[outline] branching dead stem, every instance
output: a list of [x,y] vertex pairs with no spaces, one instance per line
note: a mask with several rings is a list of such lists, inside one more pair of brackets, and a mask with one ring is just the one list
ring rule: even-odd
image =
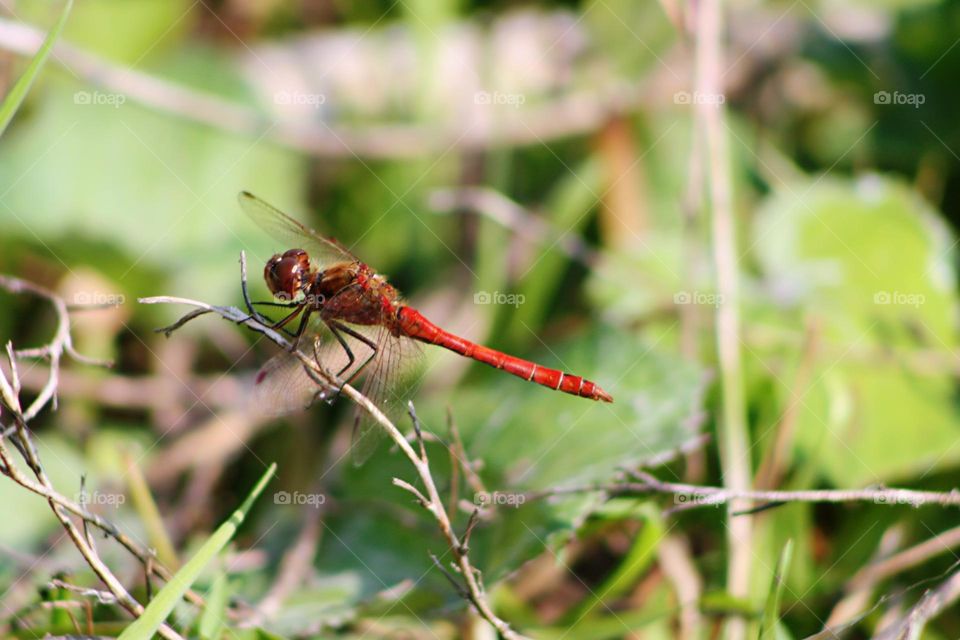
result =
[[[160,296],[140,299],[142,304],[182,304],[195,308],[171,325],[158,331],[168,335],[193,319],[211,313],[246,327],[261,334],[282,348],[292,352],[300,361],[309,375],[320,384],[326,385],[362,408],[388,435],[416,470],[423,490],[404,480],[395,477],[393,484],[411,493],[436,521],[448,547],[457,576],[444,569],[445,575],[453,581],[458,591],[484,619],[488,621],[505,639],[516,640],[524,637],[495,615],[487,600],[478,570],[474,568],[467,553],[470,532],[476,524],[469,525],[462,539],[455,531],[433,479],[425,444],[425,437],[411,402],[409,410],[415,433],[416,448],[380,409],[351,385],[342,383],[318,361],[314,354],[295,349],[287,337],[263,323],[260,319],[235,307],[211,305],[200,301],[168,296]],[[241,254],[241,275],[246,292],[246,266],[245,255]],[[443,567],[437,558],[434,564]]]

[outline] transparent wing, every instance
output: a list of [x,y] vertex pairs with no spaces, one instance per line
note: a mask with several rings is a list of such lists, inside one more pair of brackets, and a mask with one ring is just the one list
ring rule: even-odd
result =
[[[321,398],[335,396],[336,390],[327,388],[309,374],[298,357],[287,351],[282,351],[274,356],[263,365],[255,377],[251,400],[251,406],[254,411],[265,416],[280,416],[304,410]],[[348,363],[344,350],[338,345],[323,343],[318,349],[319,356],[324,363],[335,372]]]
[[305,226],[249,192],[243,191],[237,197],[243,211],[262,229],[275,239],[283,244],[285,249],[301,248],[307,251],[316,265],[322,267],[335,263],[359,261],[347,249],[338,244],[335,240],[326,238]]
[[[360,326],[352,324],[348,327],[377,346],[375,354],[366,343],[346,333],[340,332],[355,357],[352,365],[343,346],[327,331],[323,331],[323,341],[316,342],[315,357],[332,373],[336,374],[350,364],[350,368],[341,375],[341,379],[347,379],[393,421],[402,420],[407,394],[398,391],[407,372],[415,366],[421,355],[418,345],[411,340],[394,336],[383,326]],[[255,379],[251,402],[254,411],[267,416],[280,416],[304,410],[321,399],[334,397],[335,390],[326,389],[308,373],[299,358],[284,350],[271,358],[260,370]],[[362,408],[357,407],[353,416],[353,435],[350,455],[354,464],[359,465],[366,461],[377,448],[384,434],[383,428]],[[314,347],[304,339],[300,346],[306,354]],[[357,375],[356,369],[365,363],[363,370]]]
[[[421,356],[420,348],[413,341],[406,338],[393,336],[386,327],[377,327],[378,352],[372,361],[368,364],[361,392],[395,423],[402,418],[406,397],[404,393],[398,391],[405,376],[414,366]],[[362,408],[358,407],[354,419],[351,455],[354,464],[358,466],[367,460],[376,449],[384,433],[384,429]]]

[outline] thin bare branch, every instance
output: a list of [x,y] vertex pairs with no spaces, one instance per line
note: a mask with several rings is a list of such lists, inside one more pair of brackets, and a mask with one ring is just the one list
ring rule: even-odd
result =
[[401,488],[409,492],[414,495],[420,505],[428,509],[431,509],[431,503],[418,489],[409,483],[399,478],[393,478],[392,483],[396,486]]
[[[44,469],[28,426],[29,422],[45,407],[55,403],[59,382],[61,359],[66,355],[81,362],[102,365],[109,364],[79,355],[74,348],[70,332],[70,319],[67,306],[61,298],[47,289],[22,279],[0,274],[0,287],[16,294],[30,294],[42,298],[51,305],[56,315],[56,329],[50,341],[42,346],[23,350],[15,350],[8,343],[7,354],[11,371],[10,381],[0,369],[0,400],[8,409],[13,419],[12,424],[0,427],[0,471],[22,487],[46,498],[57,518],[80,553],[122,606],[137,617],[144,609],[130,594],[97,555],[87,524],[93,524],[115,539],[143,562],[148,562],[153,554],[123,534],[112,524],[57,492]],[[49,361],[47,377],[33,402],[24,410],[19,399],[20,379],[16,360],[24,357],[42,357]],[[6,442],[14,445],[36,478],[32,481],[13,461]],[[151,563],[157,575],[166,580],[172,577],[169,571],[156,563]],[[166,638],[180,637],[166,625],[159,632]],[[73,523],[71,515],[81,517],[82,530]],[[191,592],[191,599],[202,604],[202,599]]]
[[876,640],[916,640],[921,637],[926,624],[960,599],[960,570],[953,574],[937,588],[927,591],[916,605],[909,610],[901,619],[874,636]]
[[59,579],[53,579],[50,584],[55,587],[62,588],[77,594],[81,596],[94,598],[101,604],[117,604],[116,596],[110,592],[74,585]]
[[[549,140],[592,132],[605,123],[611,114],[633,112],[649,99],[651,87],[614,85],[602,90],[571,92],[562,97],[526,107],[517,115],[492,121],[478,120],[462,125],[439,128],[435,123],[350,126],[320,121],[270,120],[268,116],[256,109],[113,63],[69,44],[59,42],[54,46],[52,60],[66,62],[73,73],[94,86],[118,93],[147,107],[215,128],[254,137],[263,137],[296,150],[322,157],[405,159],[445,153],[457,149],[466,151],[544,143]],[[44,39],[44,32],[29,26],[0,17],[0,49],[32,57]]]
[[522,206],[496,190],[486,187],[464,187],[455,189],[438,189],[432,192],[428,199],[428,206],[438,212],[449,212],[459,210],[474,211],[484,215],[529,241],[557,248],[569,257],[589,267],[595,266],[600,257],[597,251],[593,249],[577,235],[563,232],[527,210]]
[[886,488],[851,490],[809,490],[787,491],[763,490],[736,490],[723,487],[707,486],[663,481],[644,471],[633,471],[636,481],[632,481],[560,487],[524,494],[528,500],[539,499],[559,495],[589,492],[604,492],[614,495],[642,495],[654,493],[671,494],[677,497],[677,506],[669,510],[673,512],[702,507],[723,505],[735,500],[785,503],[792,502],[835,503],[858,502],[872,502],[876,504],[920,506],[960,506],[960,489],[947,492],[921,491],[898,488]]
[[[292,349],[292,344],[285,336],[265,325],[249,314],[234,307],[217,306],[190,299],[166,296],[139,299],[143,304],[182,304],[213,313],[262,334],[280,347],[291,351],[317,380],[338,390],[340,396],[346,397],[363,409],[388,435],[414,467],[425,492],[400,479],[394,479],[394,484],[412,493],[436,521],[463,580],[462,591],[478,613],[494,627],[506,640],[516,640],[523,637],[495,614],[486,599],[478,571],[472,566],[463,544],[454,530],[432,476],[422,431],[411,403],[409,410],[414,423],[418,451],[380,409],[351,385],[343,383],[323,367],[314,354],[307,354],[298,349]],[[245,286],[246,260],[241,253],[241,271]],[[199,316],[195,312],[190,312],[187,321]]]

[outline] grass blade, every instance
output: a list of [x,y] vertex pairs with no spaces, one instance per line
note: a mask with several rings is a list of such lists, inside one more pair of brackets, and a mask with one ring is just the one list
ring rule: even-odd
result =
[[61,33],[64,27],[73,4],[73,0],[66,0],[64,7],[56,23],[49,32],[45,40],[31,61],[24,73],[18,80],[0,105],[0,136],[3,133],[21,104],[46,61],[52,49],[54,43]]
[[153,637],[157,630],[203,570],[220,552],[233,537],[253,503],[276,471],[276,462],[266,471],[243,503],[210,537],[199,550],[174,576],[149,604],[142,615],[122,632],[119,638],[123,640],[147,640]]
[[198,626],[198,634],[201,640],[216,640],[222,637],[226,622],[226,612],[230,593],[228,580],[225,570],[221,569],[217,574],[212,584],[206,604]]
[[788,540],[782,552],[774,574],[772,583],[765,607],[759,634],[760,640],[774,640],[777,636],[776,632],[778,623],[781,598],[792,554],[792,540]]
[[159,561],[172,570],[178,569],[180,565],[178,557],[146,480],[131,451],[126,451],[121,454],[123,463],[126,468],[128,489],[135,510],[145,526],[150,544],[156,549]]

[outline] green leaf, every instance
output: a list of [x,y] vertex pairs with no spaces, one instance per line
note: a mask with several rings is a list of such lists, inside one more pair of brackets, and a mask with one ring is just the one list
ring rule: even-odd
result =
[[634,586],[655,559],[658,546],[664,535],[663,521],[658,507],[651,503],[645,503],[635,510],[634,517],[639,515],[643,522],[643,526],[633,543],[630,550],[613,574],[598,588],[591,592],[591,596],[573,617],[574,620],[585,619],[596,611],[599,606],[605,611],[609,611],[613,601]]
[[[496,581],[536,555],[558,548],[604,500],[599,494],[585,493],[519,503],[521,492],[610,481],[617,470],[675,448],[695,435],[703,404],[704,371],[675,354],[638,340],[635,335],[606,327],[594,334],[583,335],[570,344],[552,343],[551,353],[541,354],[543,363],[590,376],[616,397],[612,406],[554,392],[490,369],[477,370],[477,383],[439,397],[414,396],[425,429],[447,441],[446,408],[451,406],[470,460],[482,461],[481,476],[489,496],[480,496],[460,478],[458,501],[477,504],[496,493],[502,498],[471,535],[471,557],[492,590]],[[333,497],[357,506],[324,520],[332,533],[318,553],[317,566],[326,572],[354,571],[364,582],[363,594],[374,594],[408,579],[426,576],[416,584],[424,603],[440,598],[452,602],[457,598],[438,571],[431,569],[427,548],[442,556],[444,543],[430,517],[403,492],[384,490],[394,476],[409,480],[414,478],[409,462],[383,445],[368,463],[353,469],[343,462],[342,480],[332,488]],[[449,453],[439,445],[428,445],[433,476],[446,497],[450,491]],[[465,526],[468,512],[458,508],[453,515],[458,532]],[[409,422],[399,418],[397,425],[409,430]],[[398,514],[385,519],[382,513]]]
[[120,636],[121,640],[145,640],[152,638],[187,590],[191,587],[205,567],[217,556],[232,538],[256,499],[274,474],[277,466],[274,462],[263,475],[240,507],[210,537],[199,550],[174,576],[149,604],[142,615],[122,632]]
[[[113,0],[85,0],[74,7],[69,24],[62,35],[66,41],[87,53],[132,67],[142,71],[171,48],[182,45],[186,35],[204,12],[188,0],[133,0],[129,2],[117,2]],[[49,11],[49,0],[19,0],[17,4],[17,16],[24,21],[40,21]],[[115,28],[122,23],[123,29]]]
[[768,595],[759,633],[760,640],[776,640],[781,598],[792,555],[793,545],[792,540],[788,540],[782,551],[773,579],[770,591]]
[[[0,216],[0,236],[20,235],[29,241],[39,238],[62,258],[70,252],[86,264],[100,258],[60,246],[97,239],[105,254],[119,248],[123,261],[111,277],[132,287],[143,281],[145,272],[156,270],[169,280],[165,286],[196,298],[228,301],[227,295],[239,296],[237,259],[241,248],[246,250],[253,271],[277,250],[287,249],[246,222],[235,202],[236,192],[248,189],[303,220],[308,210],[300,201],[305,166],[300,155],[262,140],[198,125],[151,110],[120,93],[112,93],[82,85],[62,74],[52,74],[32,107],[31,116],[0,139],[0,174],[19,177],[3,198],[12,215]],[[196,55],[193,63],[220,84],[236,86],[231,98],[243,90],[240,81],[226,64]],[[155,293],[162,283],[154,280],[147,289],[129,290],[130,297]],[[172,70],[165,76],[179,82],[184,74]],[[262,283],[254,277],[254,296]],[[48,188],[55,176],[57,189]]]
[[[946,466],[960,459],[960,449],[953,447],[960,424],[955,409],[955,386],[948,369],[927,364],[931,361],[951,362],[957,342],[953,321],[958,310],[952,264],[953,241],[937,213],[905,185],[876,175],[851,182],[824,180],[807,185],[794,185],[773,197],[761,211],[753,240],[768,280],[766,289],[776,293],[778,307],[763,323],[767,330],[775,326],[782,335],[801,335],[807,318],[814,316],[823,328],[814,374],[809,388],[798,390],[781,384],[781,406],[797,403],[796,455],[836,485],[848,487],[895,480]],[[748,350],[748,366],[760,378],[768,376],[771,358],[797,359],[795,344],[780,343],[759,352]],[[922,429],[922,437],[905,424]],[[921,364],[916,356],[922,352],[927,355]]]
[[357,613],[353,604],[359,600],[362,581],[354,572],[339,574],[318,576],[307,585],[286,597],[281,607],[265,626],[272,632],[293,636],[297,636],[304,628],[315,628],[322,623],[325,627],[337,627],[348,623],[355,618]]
[[[56,519],[51,517],[49,503],[40,496],[24,490],[13,482],[0,482],[0,502],[8,512],[18,514],[16,518],[0,518],[0,544],[14,548],[26,548],[42,539],[58,526]],[[36,441],[45,470],[53,485],[68,497],[79,499],[80,475],[88,468],[74,446],[58,434],[43,433]],[[99,487],[100,475],[94,471],[87,475],[87,489]],[[21,458],[14,456],[14,463],[24,473],[29,474],[29,470]]]
[[73,4],[73,0],[67,0],[57,21],[23,74],[10,91],[0,106],[0,137],[12,119],[44,65],[51,51],[54,44],[64,27]]
[[[569,259],[561,252],[552,248],[538,248],[530,264],[523,269],[522,278],[516,283],[519,303],[502,330],[495,333],[499,344],[536,344],[535,330],[543,324],[544,317],[550,310],[551,301],[558,295],[557,287],[569,265]],[[546,199],[545,209],[550,212],[549,223],[556,229],[562,229],[569,233],[579,232],[590,220],[589,212],[597,205],[597,195],[602,189],[603,172],[601,162],[596,157],[589,157],[571,170],[570,174],[556,184]],[[502,243],[497,249],[485,252],[481,249],[481,259],[503,262]]]
[[179,560],[147,481],[138,465],[138,456],[134,456],[131,449],[127,449],[121,454],[127,470],[126,478],[129,492],[134,508],[146,528],[150,545],[157,550],[157,557],[163,564],[172,570],[179,567]]

